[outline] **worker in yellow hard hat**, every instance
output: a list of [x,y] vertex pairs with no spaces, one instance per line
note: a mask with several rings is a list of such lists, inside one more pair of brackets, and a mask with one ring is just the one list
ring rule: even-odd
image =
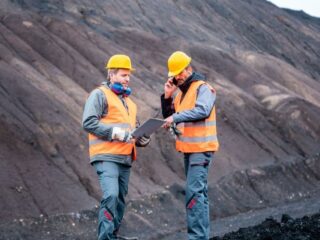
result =
[[[124,214],[125,206],[125,198],[128,192],[128,184],[132,162],[136,159],[136,146],[143,147],[147,146],[150,141],[149,137],[145,136],[133,139],[131,135],[132,130],[136,127],[137,123],[136,117],[137,113],[137,106],[131,99],[130,77],[133,70],[129,56],[119,54],[111,57],[106,64],[106,68],[108,72],[107,79],[102,85],[91,92],[85,104],[82,121],[83,127],[89,134],[89,148],[90,162],[94,167],[97,172],[103,195],[99,211],[98,240],[117,239],[121,238],[117,235]],[[127,239],[123,236],[121,239]]]
[[163,127],[172,129],[176,136],[176,150],[184,154],[184,163],[186,178],[186,193],[185,202],[187,218],[188,235],[189,239],[209,239],[210,224],[209,215],[209,202],[207,193],[208,187],[207,183],[208,175],[208,171],[213,159],[214,153],[218,151],[219,145],[217,137],[216,118],[215,102],[216,98],[215,90],[206,82],[205,77],[201,74],[193,71],[191,64],[192,59],[185,53],[181,51],[176,51],[168,58],[168,78],[164,86],[164,93],[161,97],[162,114],[166,122]]

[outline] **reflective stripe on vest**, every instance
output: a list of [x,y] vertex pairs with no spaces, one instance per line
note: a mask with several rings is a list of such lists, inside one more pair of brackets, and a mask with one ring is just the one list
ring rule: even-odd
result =
[[217,141],[217,136],[213,136],[199,137],[186,137],[180,136],[182,137],[178,137],[178,140],[182,142],[198,143],[212,141]]
[[[131,131],[135,128],[136,122],[136,117],[137,109],[135,103],[127,97],[125,99],[128,108],[128,112],[127,110],[118,96],[109,89],[103,86],[99,88],[105,95],[107,102],[108,109],[108,113],[99,120],[102,123],[106,124],[111,127],[119,127],[125,130]],[[91,158],[97,155],[109,154],[122,155],[128,155],[132,154],[133,161],[136,159],[136,151],[134,143],[129,143],[117,141],[106,141],[92,134],[89,134],[89,153]]]
[[177,127],[189,127],[204,126],[216,126],[216,121],[198,121],[194,122],[184,122],[177,124]]
[[[176,149],[181,152],[187,153],[194,152],[217,151],[219,147],[217,136],[216,123],[216,112],[214,106],[209,116],[209,117],[203,120],[192,122],[186,122],[177,124],[177,128],[181,131],[181,135],[177,136],[176,141]],[[203,81],[194,81],[190,86],[181,102],[182,92],[179,92],[174,101],[175,111],[178,112],[194,109],[195,105],[197,96],[198,88],[203,84],[208,84]],[[211,90],[212,88],[210,85],[209,87]]]

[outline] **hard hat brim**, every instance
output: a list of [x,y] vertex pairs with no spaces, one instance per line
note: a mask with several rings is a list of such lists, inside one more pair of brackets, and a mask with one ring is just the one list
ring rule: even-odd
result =
[[134,68],[129,69],[131,68],[110,68],[106,67],[104,68],[108,70],[111,69],[124,69],[129,70],[133,72],[137,70]]
[[168,77],[174,77],[178,75],[179,74],[175,74],[171,72],[168,72]]

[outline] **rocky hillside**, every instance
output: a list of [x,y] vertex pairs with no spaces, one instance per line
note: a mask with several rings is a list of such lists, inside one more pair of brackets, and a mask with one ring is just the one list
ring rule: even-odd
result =
[[[166,60],[174,50],[183,50],[192,56],[195,69],[206,75],[208,80],[217,90],[218,127],[221,150],[217,153],[210,174],[210,187],[225,196],[226,201],[213,211],[212,216],[224,216],[286,202],[290,195],[299,193],[304,185],[294,184],[292,189],[282,195],[272,194],[277,183],[272,180],[274,170],[286,186],[291,186],[297,172],[308,187],[308,193],[318,191],[319,176],[304,162],[320,153],[320,20],[301,13],[283,10],[264,0],[212,0],[208,1],[176,0],[149,1],[145,0],[126,1],[80,0],[2,0],[0,4],[0,179],[0,210],[1,222],[21,217],[47,215],[89,209],[98,204],[100,193],[96,176],[88,161],[87,137],[80,125],[83,106],[87,96],[105,77],[104,63],[112,54],[123,53],[130,55],[137,70],[132,78],[133,98],[139,106],[139,113],[141,122],[153,116],[161,117],[159,96],[166,78]],[[174,149],[174,141],[167,132],[161,130],[152,137],[152,144],[139,152],[139,159],[133,167],[130,184],[129,199],[138,201],[146,196],[181,187],[184,181],[182,158]],[[253,199],[261,205],[257,206],[240,197],[242,193],[250,195],[250,191],[256,192]],[[284,170],[293,164],[301,164],[303,170]],[[268,188],[264,188],[264,173],[270,180]],[[243,193],[236,188],[239,181],[244,187]],[[319,170],[319,159],[311,163]],[[297,200],[309,196],[305,192]],[[310,181],[303,177],[311,175]],[[236,204],[243,201],[239,209]]]

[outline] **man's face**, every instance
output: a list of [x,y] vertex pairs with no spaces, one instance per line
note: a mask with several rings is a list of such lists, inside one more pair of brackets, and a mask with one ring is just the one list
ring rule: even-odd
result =
[[128,87],[130,80],[131,71],[127,69],[120,69],[115,73],[110,74],[110,82],[113,83],[119,82],[120,83],[126,88]]
[[190,67],[189,67],[185,69],[180,73],[174,77],[176,80],[178,88],[180,86],[181,86],[192,73],[192,71]]

